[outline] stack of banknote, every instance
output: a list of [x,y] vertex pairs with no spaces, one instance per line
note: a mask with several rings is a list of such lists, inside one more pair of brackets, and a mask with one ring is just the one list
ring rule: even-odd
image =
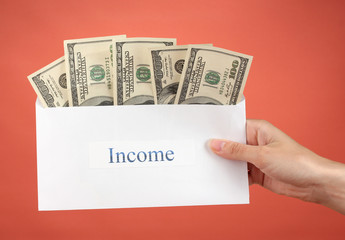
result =
[[128,38],[124,35],[68,40],[64,41],[64,56],[27,77],[38,96],[43,106],[49,107],[118,105],[165,104],[202,104],[233,105],[241,101],[252,60],[252,56],[234,52],[207,44],[177,46],[176,39],[164,38]]

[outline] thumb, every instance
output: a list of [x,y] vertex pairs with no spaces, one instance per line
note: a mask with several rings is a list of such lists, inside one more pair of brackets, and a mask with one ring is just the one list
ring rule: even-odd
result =
[[237,160],[246,161],[251,163],[255,165],[257,165],[259,161],[259,157],[260,147],[258,146],[247,145],[227,140],[219,139],[211,139],[209,142],[209,146],[212,151],[216,154],[224,158],[233,160]]

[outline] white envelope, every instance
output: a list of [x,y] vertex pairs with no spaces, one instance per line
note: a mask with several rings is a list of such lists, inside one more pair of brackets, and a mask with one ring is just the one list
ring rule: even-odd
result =
[[63,210],[175,206],[234,204],[249,204],[247,163],[223,159],[212,153],[207,146],[209,138],[223,138],[246,143],[245,126],[246,122],[245,111],[245,100],[234,106],[178,105],[110,106],[55,108],[43,108],[37,100],[36,105],[38,196],[38,210]]

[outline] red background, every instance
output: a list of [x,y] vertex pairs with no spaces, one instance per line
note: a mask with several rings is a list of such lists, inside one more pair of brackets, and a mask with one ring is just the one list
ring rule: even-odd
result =
[[26,77],[30,74],[63,55],[63,40],[67,39],[125,34],[131,37],[177,37],[178,44],[199,43],[212,43],[217,46],[255,56],[245,90],[248,118],[262,118],[270,121],[302,144],[321,155],[345,163],[343,142],[345,133],[344,95],[345,65],[343,60],[345,53],[345,2],[341,0],[315,1],[298,0],[294,1],[251,1],[247,0],[235,1],[180,1],[126,0],[68,1],[26,1],[2,0],[0,9],[1,57],[0,132],[1,136],[0,187],[0,239],[345,239],[345,217],[325,207],[274,194],[258,186],[250,187],[251,205],[208,206],[68,211],[38,212],[37,205],[35,115],[34,105],[36,96]]

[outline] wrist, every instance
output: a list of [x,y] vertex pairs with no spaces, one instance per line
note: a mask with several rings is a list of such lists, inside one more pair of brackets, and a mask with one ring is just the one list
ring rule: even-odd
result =
[[318,186],[315,192],[315,202],[330,208],[339,212],[345,215],[345,165],[341,163],[328,160],[329,159],[323,159],[325,163],[321,172]]

